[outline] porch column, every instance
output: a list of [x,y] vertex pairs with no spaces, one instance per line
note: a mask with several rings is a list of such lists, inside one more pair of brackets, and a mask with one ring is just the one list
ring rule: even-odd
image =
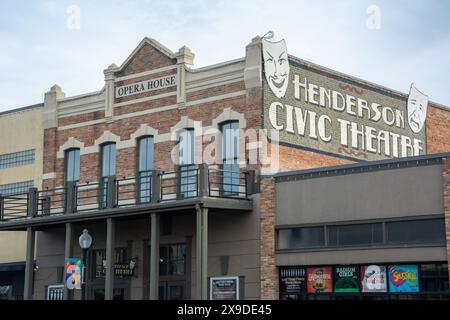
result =
[[113,300],[114,278],[115,248],[115,222],[112,218],[108,218],[107,221],[106,247],[106,263],[105,286],[105,300]]
[[208,268],[207,264],[208,252],[208,208],[204,208],[197,205],[196,208],[196,219],[197,223],[196,230],[196,273],[196,300],[208,300],[207,287],[207,276]]
[[32,300],[32,291],[33,285],[34,263],[35,241],[35,232],[32,227],[28,227],[27,230],[26,258],[25,272],[24,291],[24,300]]
[[151,236],[150,249],[150,300],[158,300],[159,284],[159,264],[160,258],[159,254],[160,240],[159,242],[160,234],[160,216],[156,213],[151,213],[151,233],[150,238]]
[[[65,257],[64,266],[65,264],[67,259],[73,257],[73,224],[71,223],[66,223],[65,226]],[[64,300],[73,300],[73,290],[68,290],[66,286],[64,279]]]

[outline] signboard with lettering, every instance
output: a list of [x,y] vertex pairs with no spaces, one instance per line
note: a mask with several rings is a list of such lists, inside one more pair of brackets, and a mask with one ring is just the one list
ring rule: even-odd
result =
[[372,265],[366,266],[361,266],[361,287],[363,293],[380,292],[387,292],[386,266]]
[[388,267],[389,271],[389,292],[419,292],[419,288],[418,265],[392,265]]
[[287,294],[300,294],[306,292],[306,268],[298,267],[286,267],[280,269],[280,292]]
[[272,129],[278,134],[270,136],[281,143],[305,149],[362,160],[378,160],[399,157],[422,155],[426,153],[426,114],[428,97],[419,91],[413,84],[410,89],[409,97],[404,97],[396,93],[353,81],[346,76],[340,76],[318,68],[313,68],[307,64],[288,56],[285,41],[272,42],[262,38],[263,61],[265,78],[263,82],[264,102],[264,128],[268,129],[268,135]]
[[210,300],[239,300],[239,277],[210,277]]
[[[129,263],[115,263],[114,266],[114,272],[115,276],[120,277],[133,276],[136,264],[136,258],[132,258]],[[105,277],[106,273],[106,260],[103,260],[103,261],[102,265],[97,265],[96,268],[96,277]]]
[[343,292],[359,292],[359,271],[357,266],[339,266],[334,268],[334,292],[340,293]]
[[176,86],[176,75],[169,75],[163,77],[147,80],[139,82],[116,87],[116,98],[120,98],[129,96],[137,94],[161,89]]

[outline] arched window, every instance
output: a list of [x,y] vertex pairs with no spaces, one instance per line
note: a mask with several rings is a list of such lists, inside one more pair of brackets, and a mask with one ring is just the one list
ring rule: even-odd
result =
[[153,136],[145,136],[138,139],[138,161],[137,165],[138,177],[139,180],[138,185],[139,190],[138,191],[139,196],[138,198],[140,203],[151,202],[151,179],[153,167],[154,157],[154,140]]
[[65,173],[64,178],[65,182],[78,182],[80,179],[80,149],[70,149],[65,152]]
[[195,156],[195,132],[193,128],[184,129],[179,133],[178,140],[178,157],[180,184],[179,188],[180,192],[179,193],[180,197],[185,198],[193,197],[197,195],[197,187],[196,183],[197,179],[196,175]]
[[223,173],[222,177],[223,191],[224,194],[228,194],[237,193],[239,190],[240,176],[238,159],[239,159],[239,121],[229,121],[231,122],[226,122],[221,125],[222,139],[222,153]]
[[101,191],[102,189],[101,200],[101,207],[104,208],[107,206],[107,193],[108,177],[115,176],[116,172],[116,143],[106,143],[101,145],[101,180],[102,186]]

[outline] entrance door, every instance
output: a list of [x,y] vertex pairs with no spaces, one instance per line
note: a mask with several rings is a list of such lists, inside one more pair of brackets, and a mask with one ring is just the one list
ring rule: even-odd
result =
[[[113,300],[129,300],[129,291],[127,287],[123,286],[118,286],[120,287],[115,287],[113,290]],[[105,292],[104,285],[94,285],[91,289],[91,294],[92,300],[104,300],[105,296]]]
[[159,299],[162,300],[181,300],[185,299],[185,292],[186,288],[185,285],[185,281],[161,281],[159,287]]

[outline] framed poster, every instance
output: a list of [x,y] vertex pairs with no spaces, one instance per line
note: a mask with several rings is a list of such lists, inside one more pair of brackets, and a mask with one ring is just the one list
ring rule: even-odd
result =
[[306,292],[306,268],[300,267],[286,267],[280,269],[280,292],[284,294],[300,294]]
[[332,267],[322,267],[318,268],[307,268],[307,293],[332,293]]
[[373,293],[380,292],[378,293],[387,292],[387,283],[386,270],[386,266],[374,265],[369,265],[365,266],[361,266],[361,288],[363,293]]
[[334,268],[334,292],[338,293],[353,292],[359,292],[359,271],[357,266],[338,266]]
[[75,258],[67,258],[66,262],[65,271],[66,272],[65,283],[66,287],[71,290],[76,289],[81,289],[81,277],[83,268],[83,264],[81,259]]
[[239,277],[235,276],[236,277],[210,277],[210,300],[239,300]]
[[389,269],[389,292],[404,292],[415,293],[419,292],[418,266],[419,265],[390,265],[388,269]]

